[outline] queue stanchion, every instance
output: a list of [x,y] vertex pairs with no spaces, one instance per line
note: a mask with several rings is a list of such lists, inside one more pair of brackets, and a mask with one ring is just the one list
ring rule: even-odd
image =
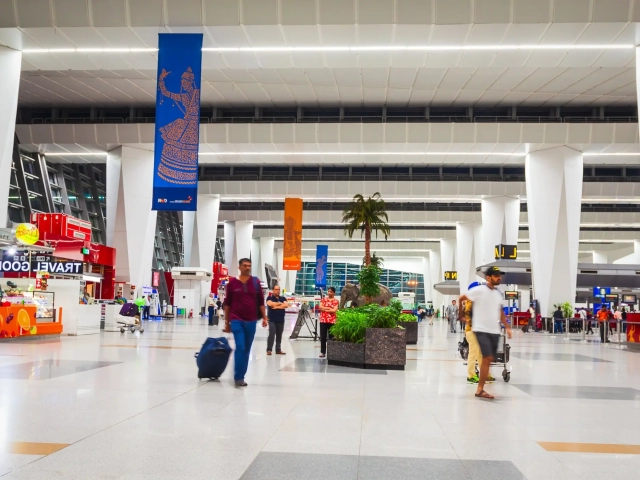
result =
[[618,344],[619,348],[621,345],[621,339],[622,325],[620,325],[624,322],[621,320],[620,319],[617,323],[617,330]]
[[586,341],[586,319],[583,318],[582,321],[582,341]]
[[571,319],[567,318],[565,320],[565,328],[566,340],[570,339],[569,338],[570,324],[570,320]]

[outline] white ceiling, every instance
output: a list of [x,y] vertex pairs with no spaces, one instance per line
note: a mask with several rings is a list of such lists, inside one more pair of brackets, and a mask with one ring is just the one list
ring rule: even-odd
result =
[[[205,47],[227,47],[456,45],[460,46],[501,45],[636,45],[640,40],[639,24],[640,3],[629,0],[536,0],[534,9],[530,0],[366,0],[288,0],[220,0],[145,0],[113,1],[60,0],[46,0],[5,0],[0,8],[0,28],[0,37],[0,43],[22,50],[42,48],[157,48],[157,33],[203,32]],[[599,106],[636,104],[635,50],[581,50],[507,51],[288,52],[204,52],[203,57],[202,105],[228,106],[369,105],[408,106],[414,105]],[[156,53],[24,53],[20,105],[93,106],[151,106],[155,104]]]

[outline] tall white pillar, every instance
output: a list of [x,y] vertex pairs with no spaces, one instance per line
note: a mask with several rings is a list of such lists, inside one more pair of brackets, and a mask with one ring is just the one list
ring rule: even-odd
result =
[[431,277],[431,265],[430,258],[431,257],[427,256],[422,259],[423,261],[423,270],[422,268],[424,281],[425,302],[433,301],[433,293]]
[[440,281],[444,281],[444,271],[455,271],[455,254],[456,244],[454,240],[450,239],[441,239],[440,242],[441,271],[441,277]]
[[217,238],[217,227],[219,215],[220,203],[220,197],[217,195],[198,195],[198,208],[195,215],[191,247],[191,261],[188,265],[194,267],[206,268],[208,270],[212,270],[215,256],[215,249]]
[[483,234],[482,249],[483,253],[482,258],[478,259],[478,266],[487,264],[495,261],[494,250],[496,245],[500,244],[513,245],[517,245],[518,239],[520,212],[520,201],[518,197],[499,196],[481,199],[482,228]]
[[283,268],[284,254],[284,249],[281,247],[276,249],[276,257],[277,261],[276,270],[278,274],[279,282],[280,286],[284,284],[286,280],[286,272]]
[[8,205],[12,160],[12,155],[14,143],[16,118],[20,79],[22,54],[20,51],[0,46],[0,84],[0,203],[0,228],[6,228],[8,217]]
[[265,264],[270,265],[275,268],[273,260],[275,239],[272,237],[262,237],[259,239],[260,253],[260,264],[259,275],[257,274],[260,278],[264,278],[266,281],[265,270]]
[[441,256],[439,251],[435,250],[431,250],[429,255],[430,259],[431,280],[432,288],[432,297],[433,305],[434,309],[442,308],[443,300],[443,295],[434,288],[436,284],[444,281],[443,274],[441,268]]
[[239,274],[238,263],[240,258],[250,258],[253,232],[253,222],[249,221],[236,221],[234,222],[227,222],[224,224],[225,246],[225,262],[228,267],[230,276],[236,276]]
[[258,238],[252,238],[251,243],[251,252],[252,270],[252,274],[265,281],[264,269],[260,269],[261,262],[260,253],[260,243]]
[[476,274],[476,266],[478,266],[476,259],[476,252],[481,251],[476,244],[481,243],[481,224],[477,223],[458,223],[456,226],[456,257],[455,255],[457,269],[458,279],[460,286],[460,294],[466,293],[470,283],[478,280]]
[[[115,269],[116,281],[130,283],[140,289],[144,286],[150,286],[157,213],[151,210],[152,202],[152,182],[154,163],[153,151],[125,146],[121,146],[109,152],[107,158],[108,180],[107,214],[108,226],[113,229],[107,236],[107,240],[116,250],[116,265]],[[141,291],[137,289],[136,296]],[[109,195],[113,195],[110,202]],[[117,182],[114,181],[117,173]],[[149,179],[141,182],[140,179]]]
[[520,296],[519,307],[520,311],[524,311],[528,310],[529,307],[531,302],[530,301],[530,289],[527,287],[521,287],[520,292]]
[[525,161],[526,184],[534,296],[540,303],[542,316],[551,316],[554,303],[575,302],[580,226],[583,168],[583,158],[580,152],[563,146],[528,154]]

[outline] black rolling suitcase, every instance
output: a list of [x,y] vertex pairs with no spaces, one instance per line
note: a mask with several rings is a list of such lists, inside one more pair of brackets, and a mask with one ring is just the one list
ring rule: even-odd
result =
[[218,338],[210,338],[205,341],[199,353],[194,354],[198,368],[198,379],[208,378],[216,381],[223,373],[226,368],[232,350],[226,338],[222,337]]

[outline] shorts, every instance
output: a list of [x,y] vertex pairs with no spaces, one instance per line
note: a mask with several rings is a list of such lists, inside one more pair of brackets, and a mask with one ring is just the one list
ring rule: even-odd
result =
[[480,347],[481,353],[483,357],[490,357],[495,358],[497,352],[500,339],[500,334],[494,334],[483,332],[474,332]]

